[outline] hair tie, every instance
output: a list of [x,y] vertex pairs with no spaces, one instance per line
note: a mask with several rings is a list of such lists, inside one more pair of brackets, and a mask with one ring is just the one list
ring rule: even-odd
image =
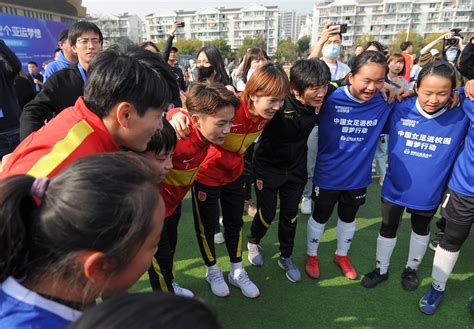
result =
[[47,188],[49,183],[49,179],[47,178],[35,178],[31,188],[30,193],[31,196],[35,196],[41,199],[43,196]]

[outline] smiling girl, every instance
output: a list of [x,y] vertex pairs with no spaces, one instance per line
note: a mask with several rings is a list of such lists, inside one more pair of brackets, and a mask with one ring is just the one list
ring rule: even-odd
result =
[[349,250],[356,226],[355,217],[359,208],[365,201],[367,187],[371,182],[371,163],[373,159],[378,138],[391,110],[391,106],[386,103],[379,92],[383,88],[387,64],[385,57],[382,53],[374,51],[366,51],[356,57],[348,78],[350,85],[339,88],[329,96],[323,106],[320,114],[319,135],[319,147],[313,181],[315,188],[315,205],[312,216],[308,219],[307,240],[308,245],[306,271],[310,277],[316,278],[320,277],[317,253],[320,241],[323,235],[325,226],[331,215],[336,204],[338,204],[337,249],[334,260],[341,268],[344,275],[350,279],[356,279],[357,273],[350,262],[348,255]]
[[402,285],[405,290],[411,291],[417,289],[419,284],[417,273],[429,243],[429,226],[440,202],[452,166],[459,152],[468,127],[468,120],[460,106],[448,110],[455,83],[455,73],[449,63],[437,61],[424,67],[420,73],[416,86],[417,96],[396,104],[389,123],[389,166],[382,191],[382,223],[377,241],[376,269],[365,276],[361,283],[365,288],[371,288],[388,279],[389,262],[397,241],[396,235],[405,209],[411,214],[411,222],[412,228],[408,258],[405,269],[402,274]]

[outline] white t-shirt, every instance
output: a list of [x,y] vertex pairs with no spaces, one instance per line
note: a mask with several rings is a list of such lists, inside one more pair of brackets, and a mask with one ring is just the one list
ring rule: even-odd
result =
[[329,63],[325,62],[328,66],[330,70],[331,74],[331,81],[335,81],[341,79],[343,79],[350,71],[350,67],[345,64],[342,62],[338,61],[335,63]]

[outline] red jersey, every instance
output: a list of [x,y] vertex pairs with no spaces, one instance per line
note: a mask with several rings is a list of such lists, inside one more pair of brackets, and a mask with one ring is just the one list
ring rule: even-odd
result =
[[405,50],[404,52],[403,50],[402,55],[404,57],[405,63],[405,73],[403,76],[404,79],[409,83],[410,83],[410,77],[411,69],[413,65],[414,60],[412,55],[408,54]]
[[235,110],[235,115],[230,133],[226,138],[222,145],[211,145],[208,154],[197,175],[196,180],[203,184],[211,186],[221,186],[234,181],[242,174],[244,167],[244,163],[243,158],[246,150],[255,140],[270,121],[259,116],[255,117],[251,115],[244,101],[241,101],[239,108]]
[[56,117],[39,130],[31,134],[19,144],[1,172],[0,178],[18,174],[27,174],[36,177],[53,177],[78,158],[88,155],[100,153],[117,152],[119,148],[106,128],[101,118],[88,109],[84,102],[82,97],[79,97],[74,106],[64,110]]
[[[161,194],[164,199],[166,208],[165,216],[168,217],[173,213],[191,187],[198,171],[208,152],[210,143],[204,140],[197,128],[191,122],[190,133],[184,140],[178,140],[172,160],[173,168],[166,176],[160,187]],[[176,113],[181,111],[178,109],[173,109],[166,114],[169,121]],[[185,115],[190,116],[187,112],[182,111]]]

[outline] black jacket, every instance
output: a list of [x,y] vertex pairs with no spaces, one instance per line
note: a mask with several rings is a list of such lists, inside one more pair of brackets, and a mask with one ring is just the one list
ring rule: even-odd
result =
[[23,77],[19,75],[15,78],[14,83],[20,108],[22,108],[29,102],[35,98],[36,94],[35,88],[33,83],[27,78]]
[[0,111],[1,109],[0,118],[0,133],[8,132],[19,128],[19,120],[21,112],[21,108],[18,102],[17,96],[14,85],[14,80],[21,70],[21,63],[15,54],[6,45],[3,40],[0,40]]
[[[314,108],[304,106],[291,95],[286,97],[283,106],[265,128],[256,147],[253,161],[254,165],[277,174],[292,174],[307,179],[307,143],[308,137],[314,127],[318,122],[319,117],[315,112]],[[330,83],[326,97],[337,88]]]
[[[172,70],[175,75],[180,90],[185,91],[187,90],[187,86],[184,77],[183,71],[179,67],[170,65],[171,70]],[[168,63],[169,57],[173,42],[174,38],[174,36],[169,34],[165,48],[163,52],[163,58],[166,63]]]
[[307,138],[318,121],[318,116],[313,108],[305,107],[292,96],[287,96],[282,109],[278,111],[264,130],[256,147],[253,161],[255,166],[277,173],[296,173],[301,172],[301,175],[307,176],[306,164],[307,152]]
[[474,44],[470,41],[465,47],[463,51],[462,52],[459,64],[459,70],[464,77],[469,80],[474,78]]
[[20,140],[22,140],[35,131],[39,130],[44,124],[46,120],[50,120],[56,115],[64,109],[74,105],[76,101],[84,92],[84,83],[76,64],[74,64],[57,72],[47,79],[40,93],[24,107],[20,120]]

